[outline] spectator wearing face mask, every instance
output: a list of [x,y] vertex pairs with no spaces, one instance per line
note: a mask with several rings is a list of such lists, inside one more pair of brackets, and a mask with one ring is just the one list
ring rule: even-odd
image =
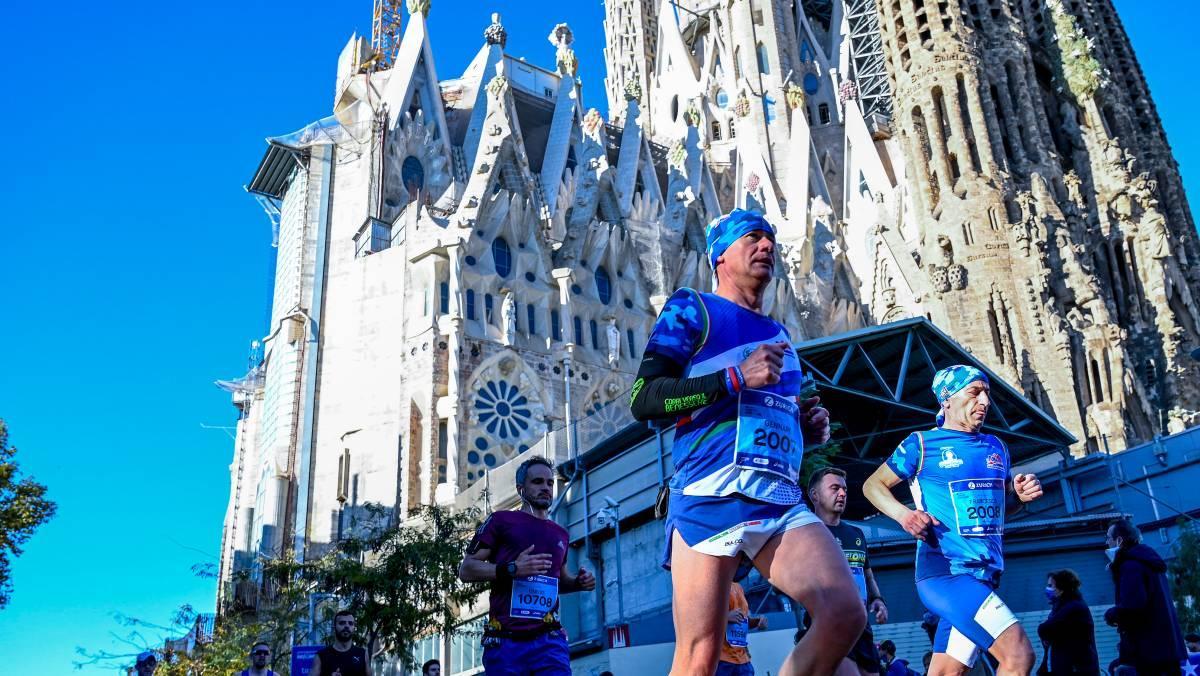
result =
[[1066,569],[1048,574],[1045,593],[1052,612],[1038,628],[1038,634],[1043,644],[1044,652],[1042,663],[1037,674],[1084,674],[1095,676],[1100,674],[1094,636],[1094,625],[1090,611],[1080,592],[1080,580],[1074,571]]
[[1134,668],[1138,676],[1180,675],[1180,663],[1187,658],[1183,637],[1170,594],[1166,573],[1166,563],[1153,549],[1141,542],[1141,532],[1128,519],[1118,519],[1110,525],[1107,532],[1107,554],[1111,561],[1109,567],[1115,587],[1115,605],[1104,614],[1106,623],[1117,628],[1120,635],[1117,661],[1121,666]]

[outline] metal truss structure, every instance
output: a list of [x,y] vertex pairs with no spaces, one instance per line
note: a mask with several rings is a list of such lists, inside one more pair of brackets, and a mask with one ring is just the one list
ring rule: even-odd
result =
[[873,114],[880,114],[890,119],[892,113],[891,102],[892,96],[886,70],[879,23],[879,12],[876,7],[876,0],[844,0],[845,15],[849,26],[850,50],[854,80],[857,85],[859,105],[865,118]]

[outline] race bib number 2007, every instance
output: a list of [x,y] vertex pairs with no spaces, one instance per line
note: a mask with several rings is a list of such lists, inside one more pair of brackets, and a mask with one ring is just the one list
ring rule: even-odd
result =
[[558,578],[541,575],[534,575],[523,578],[518,578],[513,580],[510,608],[510,617],[519,618],[541,619],[554,608],[558,593]]
[[803,453],[803,441],[799,423],[799,405],[791,398],[774,393],[750,389],[739,394],[737,430],[735,452],[735,462],[739,467],[772,473],[797,482]]

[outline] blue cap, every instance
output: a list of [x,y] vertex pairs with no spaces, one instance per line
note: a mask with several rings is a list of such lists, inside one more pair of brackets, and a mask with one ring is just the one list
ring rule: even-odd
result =
[[706,251],[711,267],[715,270],[717,260],[729,247],[734,241],[748,233],[759,230],[767,232],[773,240],[776,233],[775,229],[761,214],[743,209],[735,209],[728,214],[713,220],[706,228]]
[[[985,373],[974,367],[966,365],[954,365],[940,370],[935,374],[932,384],[932,389],[940,405],[966,387],[970,383],[978,380],[990,385],[990,381]],[[936,419],[936,423],[939,428],[944,422],[944,415],[940,407]]]

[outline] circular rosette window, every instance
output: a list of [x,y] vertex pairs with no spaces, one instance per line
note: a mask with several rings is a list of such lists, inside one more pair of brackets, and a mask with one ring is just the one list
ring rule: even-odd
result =
[[503,441],[523,438],[530,427],[532,416],[528,398],[521,394],[517,387],[501,380],[499,381],[488,381],[477,392],[475,406],[478,410],[478,418],[480,425],[491,435]]

